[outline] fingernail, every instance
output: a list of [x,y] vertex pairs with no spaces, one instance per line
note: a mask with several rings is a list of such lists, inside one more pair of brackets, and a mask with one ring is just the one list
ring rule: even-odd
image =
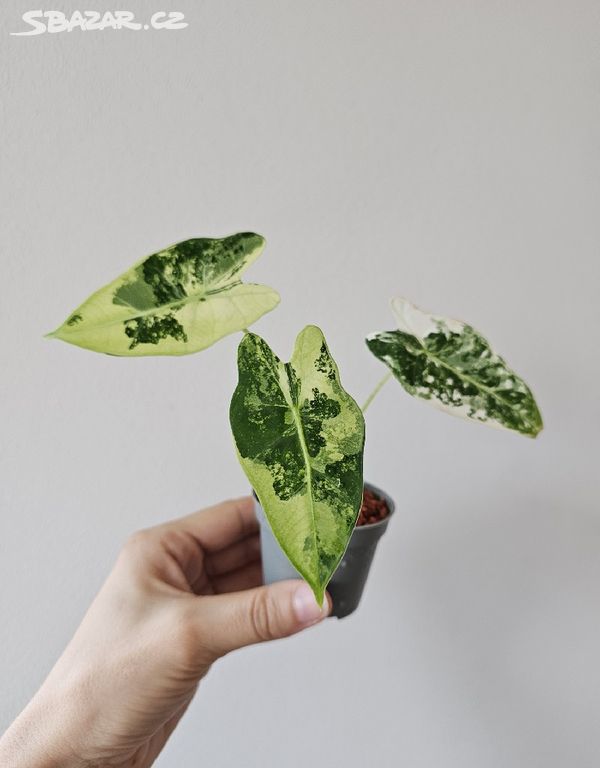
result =
[[302,582],[297,588],[293,596],[293,603],[294,611],[299,622],[305,624],[312,623],[326,616],[329,611],[329,604],[327,600],[324,600],[323,607],[319,607],[312,591],[306,582]]

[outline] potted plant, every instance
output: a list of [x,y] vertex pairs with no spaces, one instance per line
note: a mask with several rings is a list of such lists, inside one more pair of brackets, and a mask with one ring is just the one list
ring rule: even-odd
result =
[[83,302],[56,331],[47,335],[98,352],[122,356],[179,355],[198,352],[235,331],[244,333],[238,348],[238,383],[231,400],[230,423],[240,463],[253,487],[261,530],[263,565],[266,582],[299,575],[308,581],[320,605],[327,587],[333,599],[333,615],[349,615],[358,605],[377,543],[394,511],[394,503],[383,491],[363,483],[364,413],[387,379],[395,378],[408,393],[455,415],[534,437],[542,430],[542,419],[530,389],[491,348],[483,336],[468,324],[424,313],[402,298],[391,300],[397,328],[367,336],[367,348],[389,369],[361,408],[342,386],[339,371],[321,330],[310,324],[299,333],[290,362],[283,363],[262,338],[247,328],[279,303],[278,293],[267,286],[241,282],[242,275],[263,250],[265,239],[254,233],[241,233],[220,239],[196,238],[174,244],[145,258]]

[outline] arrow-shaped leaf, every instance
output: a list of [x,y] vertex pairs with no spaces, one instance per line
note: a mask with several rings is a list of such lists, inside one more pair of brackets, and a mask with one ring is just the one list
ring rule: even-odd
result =
[[240,276],[261,253],[265,241],[261,236],[251,233],[240,233],[222,239],[196,238],[177,243],[145,258],[115,280],[92,295],[50,336],[89,349],[114,355],[136,356],[153,355],[181,355],[201,351],[226,335],[244,329],[278,304],[280,296],[272,289],[263,285],[241,283]]
[[494,352],[485,338],[471,326],[461,322],[425,313],[404,299],[392,299],[392,308],[398,322],[399,330],[371,334],[366,340],[368,347],[375,356],[386,364],[407,392],[455,415],[515,431],[535,438],[544,425],[533,395],[524,381]]
[[325,588],[342,557],[355,524],[362,499],[362,460],[364,444],[364,421],[361,410],[349,394],[342,388],[337,367],[329,351],[322,332],[316,326],[307,326],[298,336],[291,361],[284,364],[259,335],[247,334],[238,347],[239,381],[231,402],[230,421],[241,464],[257,494],[277,540],[292,563],[311,586],[319,603],[322,603]]

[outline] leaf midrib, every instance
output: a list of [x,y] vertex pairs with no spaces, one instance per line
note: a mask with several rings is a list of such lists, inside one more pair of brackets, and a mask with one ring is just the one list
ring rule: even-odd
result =
[[[55,335],[59,332],[71,335],[89,332],[90,327],[96,329],[105,328],[120,324],[143,317],[159,313],[163,311],[188,305],[195,303],[200,303],[200,299],[207,296],[213,298],[219,294],[225,293],[233,288],[241,285],[263,287],[269,291],[273,291],[273,289],[258,283],[246,283],[239,281],[218,289],[196,294],[188,295],[183,298],[169,302],[147,310],[136,310],[134,314],[113,319],[108,322],[102,323],[95,323],[88,325],[78,323],[76,326],[70,327],[65,323],[52,333],[47,335],[51,336]],[[131,307],[132,310],[136,309],[129,303],[114,306]]]
[[312,468],[299,409],[292,396],[292,389],[287,364],[281,363],[287,386],[283,391],[293,417],[306,469],[306,476],[310,505],[310,510],[312,522],[312,530],[316,556],[317,560],[317,579],[319,579],[318,569],[319,559],[319,553],[317,537],[317,526],[314,505],[312,478]]
[[417,354],[423,354],[457,376],[457,377],[469,382],[477,389],[483,390],[488,393],[494,398],[504,405],[513,408],[512,404],[503,398],[499,392],[477,381],[467,374],[461,372],[454,368],[449,364],[427,350],[421,339],[417,336],[413,336],[420,346],[420,349],[416,349]]

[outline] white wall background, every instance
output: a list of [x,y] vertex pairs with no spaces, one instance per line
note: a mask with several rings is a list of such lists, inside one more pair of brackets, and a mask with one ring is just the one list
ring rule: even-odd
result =
[[[281,355],[289,355],[296,332],[309,321],[324,327],[348,389],[361,400],[382,372],[361,341],[366,332],[393,326],[386,300],[398,292],[437,312],[463,317],[482,329],[536,390],[547,426],[538,442],[460,422],[414,402],[389,383],[369,412],[366,475],[397,498],[399,511],[382,543],[362,607],[356,615],[287,641],[238,652],[215,667],[157,765],[162,766],[409,766],[413,768],[595,768],[600,762],[600,565],[598,352],[600,215],[600,7],[596,1],[342,0],[123,3],[140,15],[163,9],[184,10],[190,27],[182,32],[94,32],[9,38],[32,3],[3,0],[2,6],[1,311],[0,728],[5,727],[35,690],[76,626],[128,533],[247,489],[232,449],[226,412],[235,381],[235,337],[200,355],[181,359],[112,359],[41,338],[84,298],[142,255],[181,238],[253,229],[266,235],[269,247],[250,275],[281,290],[282,306],[255,326]],[[51,7],[69,11],[105,5],[54,2]]]

